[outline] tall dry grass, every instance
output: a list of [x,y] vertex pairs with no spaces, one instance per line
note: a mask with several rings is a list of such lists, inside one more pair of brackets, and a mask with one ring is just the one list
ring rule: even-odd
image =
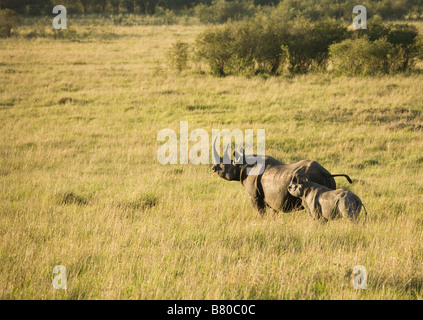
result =
[[[423,202],[423,113],[422,74],[369,78],[338,78],[323,74],[269,79],[235,77],[217,78],[192,70],[177,74],[168,68],[165,58],[167,49],[178,40],[191,43],[203,26],[116,26],[105,23],[96,25],[94,21],[72,26],[81,38],[58,40],[51,37],[26,37],[31,31],[30,24],[18,30],[19,36],[0,40],[0,298],[5,299],[381,299],[421,299],[423,279]],[[362,198],[369,212],[368,218],[356,224],[341,220],[322,225],[312,221],[304,211],[260,217],[249,205],[247,195],[239,183],[223,181],[212,174],[210,165],[160,165],[156,159],[158,131],[164,128],[179,130],[179,121],[188,121],[190,130],[204,127],[210,134],[212,128],[266,129],[266,153],[288,163],[303,159],[315,159],[333,173],[348,173],[355,182],[351,185],[337,177],[338,186],[351,189]],[[68,269],[68,290],[54,290],[52,284],[52,267],[61,264]],[[352,287],[352,268],[363,264],[368,270],[368,289],[359,291]]]

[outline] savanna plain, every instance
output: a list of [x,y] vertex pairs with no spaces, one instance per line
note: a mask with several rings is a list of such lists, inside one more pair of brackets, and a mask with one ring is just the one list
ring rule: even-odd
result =
[[[106,19],[84,19],[73,21],[74,38],[30,37],[31,24],[20,26],[17,36],[0,41],[0,299],[422,299],[423,295],[423,77],[421,71],[403,75],[370,77],[340,77],[327,73],[273,77],[212,76],[197,66],[179,73],[168,67],[166,52],[178,40],[192,43],[205,26],[194,24],[119,26]],[[179,121],[188,121],[190,131],[199,127],[210,132],[215,129],[266,129],[266,154],[288,164],[303,159],[316,160],[332,173],[346,173],[354,180],[351,185],[342,177],[336,178],[339,187],[347,188],[360,196],[370,214],[356,223],[340,219],[324,224],[313,221],[305,211],[260,215],[250,206],[248,197],[240,183],[225,181],[212,174],[211,165],[160,165],[157,159],[157,150],[163,142],[157,141],[157,133],[166,127],[179,132]],[[367,290],[354,290],[352,269],[357,265],[365,265],[368,275]],[[67,267],[67,290],[54,290],[52,269],[56,264]]]

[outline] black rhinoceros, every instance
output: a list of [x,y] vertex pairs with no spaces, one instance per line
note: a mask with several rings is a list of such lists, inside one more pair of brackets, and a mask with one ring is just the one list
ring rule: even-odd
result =
[[[213,144],[213,153],[215,159],[220,159],[219,163],[213,165],[212,170],[223,179],[230,181],[240,181],[250,197],[251,204],[261,214],[266,213],[266,206],[276,211],[289,212],[301,209],[302,207],[300,198],[292,196],[288,191],[288,186],[295,176],[300,175],[306,175],[310,181],[320,184],[334,190],[336,189],[336,183],[333,177],[338,176],[345,176],[350,183],[352,182],[348,175],[342,174],[332,174],[323,167],[317,161],[304,160],[291,164],[285,164],[269,156],[251,155],[246,156],[244,150],[234,152],[235,160],[230,160],[230,163],[225,164],[223,159],[230,159],[226,149],[222,158],[216,148],[216,138]],[[259,164],[264,164],[260,174],[255,175],[251,174],[247,174],[247,170],[251,170]],[[254,158],[256,163],[250,164]]]

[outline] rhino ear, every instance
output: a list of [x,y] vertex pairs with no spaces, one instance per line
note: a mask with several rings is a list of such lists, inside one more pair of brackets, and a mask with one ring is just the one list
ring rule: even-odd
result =
[[241,146],[240,152],[242,156],[242,163],[245,164],[246,164],[245,151]]

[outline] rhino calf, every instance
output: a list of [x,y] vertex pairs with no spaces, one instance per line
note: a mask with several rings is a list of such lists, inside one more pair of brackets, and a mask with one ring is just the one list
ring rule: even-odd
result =
[[338,218],[350,218],[353,222],[357,220],[363,206],[363,208],[367,216],[367,211],[359,197],[350,191],[343,189],[332,190],[326,187],[316,183],[308,181],[300,183],[292,181],[288,187],[288,192],[293,196],[301,199],[303,207],[305,207],[314,220],[321,220],[325,221]]

